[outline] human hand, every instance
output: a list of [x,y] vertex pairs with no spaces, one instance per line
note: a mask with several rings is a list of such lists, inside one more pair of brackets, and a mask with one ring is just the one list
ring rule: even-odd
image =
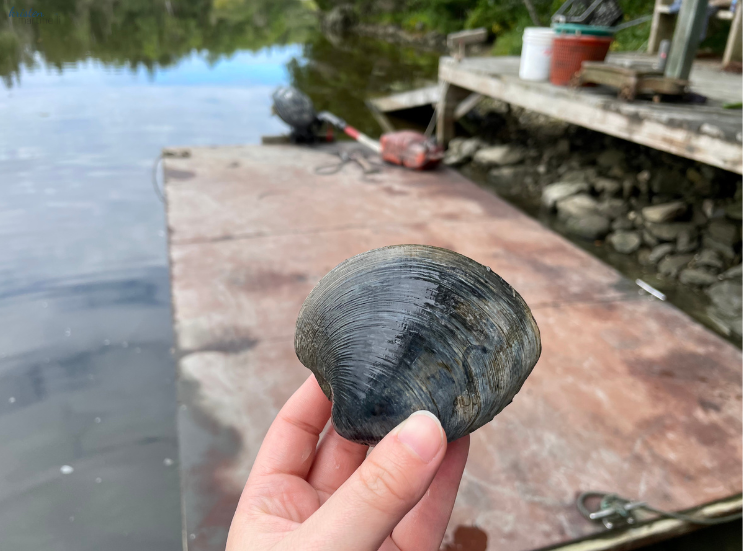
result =
[[299,550],[348,551],[415,551],[438,550],[450,516],[469,450],[469,435],[448,444],[438,421],[431,413],[417,412],[388,434],[367,457],[368,447],[345,440],[331,427],[318,446],[318,439],[330,416],[332,407],[312,375],[287,402],[271,426],[258,454],[234,515],[227,542],[227,551],[295,551]]

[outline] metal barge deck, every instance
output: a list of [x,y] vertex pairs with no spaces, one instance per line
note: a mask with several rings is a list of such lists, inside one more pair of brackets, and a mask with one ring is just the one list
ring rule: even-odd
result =
[[222,549],[237,500],[268,426],[286,399],[309,376],[293,351],[294,324],[302,302],[318,280],[341,260],[372,248],[401,243],[423,243],[449,248],[490,266],[517,289],[531,307],[542,332],[543,354],[533,373],[514,401],[492,422],[473,434],[470,456],[447,534],[451,549],[466,539],[471,550],[527,550],[569,546],[582,539],[581,549],[623,549],[689,529],[683,523],[665,521],[607,538],[601,526],[585,520],[574,507],[577,492],[599,489],[646,501],[662,509],[679,510],[727,499],[706,511],[715,514],[741,508],[741,352],[671,306],[640,292],[632,281],[450,169],[421,173],[386,166],[381,174],[362,176],[359,166],[349,163],[333,175],[318,175],[316,168],[338,162],[334,147],[243,146],[188,149],[188,157],[166,157],[165,167],[174,317],[179,359],[179,437],[186,547],[192,551]]

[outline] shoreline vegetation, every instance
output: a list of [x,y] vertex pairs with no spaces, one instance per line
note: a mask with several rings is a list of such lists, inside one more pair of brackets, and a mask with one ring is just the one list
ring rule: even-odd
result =
[[[340,31],[375,37],[407,45],[417,44],[430,49],[438,43],[443,51],[446,34],[467,29],[485,27],[492,42],[491,55],[517,55],[521,53],[523,31],[526,27],[550,25],[551,16],[563,4],[562,0],[314,0],[321,13],[324,28],[336,33]],[[611,47],[612,51],[642,51],[647,45],[651,25],[648,21],[618,32]],[[730,23],[712,18],[710,22],[707,37],[700,45],[700,55],[722,55]],[[654,0],[618,0],[624,12],[624,23],[653,13]]]

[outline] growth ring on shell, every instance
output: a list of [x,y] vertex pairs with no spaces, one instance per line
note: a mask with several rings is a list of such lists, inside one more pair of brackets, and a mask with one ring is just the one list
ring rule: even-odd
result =
[[451,250],[421,245],[397,245],[369,251],[345,260],[324,276],[306,299],[296,321],[295,350],[300,362],[312,371],[326,396],[332,401],[332,421],[339,435],[359,443],[374,444],[416,410],[428,410],[438,417],[450,441],[470,433],[493,419],[515,396],[536,364],[541,352],[540,332],[527,304],[511,286],[489,268]]

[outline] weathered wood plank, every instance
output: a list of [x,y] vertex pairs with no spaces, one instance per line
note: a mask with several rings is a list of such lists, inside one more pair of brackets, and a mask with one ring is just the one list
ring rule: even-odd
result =
[[372,99],[368,101],[381,112],[389,112],[430,105],[438,102],[439,96],[439,89],[438,84],[380,98]]
[[487,30],[484,28],[477,28],[479,29],[466,30],[449,34],[447,37],[447,44],[450,49],[455,49],[462,45],[478,44],[487,40]]

